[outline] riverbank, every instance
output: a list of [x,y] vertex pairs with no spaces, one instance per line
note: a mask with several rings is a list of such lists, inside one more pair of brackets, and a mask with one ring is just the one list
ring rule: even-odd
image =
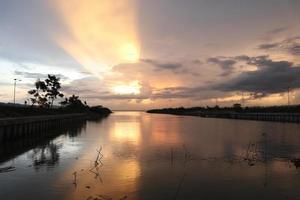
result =
[[89,115],[101,115],[106,116],[113,112],[108,108],[100,106],[91,106],[93,107],[85,106],[68,106],[64,107],[48,108],[44,108],[32,106],[27,106],[8,104],[1,104],[0,107],[0,119],[3,118],[27,117],[36,116],[60,115],[66,114],[83,113]]
[[46,138],[52,135],[54,130],[62,130],[69,127],[74,126],[74,124],[81,123],[87,120],[95,120],[103,118],[107,116],[113,112],[109,109],[101,106],[90,107],[86,106],[82,107],[70,107],[50,108],[28,107],[4,106],[0,106],[0,143],[4,143],[12,141],[16,141],[21,139],[38,137],[39,138]]
[[75,124],[83,122],[91,118],[91,116],[84,113],[76,113],[72,114],[67,114],[39,116],[24,117],[8,118],[4,118],[0,119],[0,143],[3,143],[28,138],[34,138],[47,137],[51,136],[54,132],[54,130],[64,129],[72,126]]
[[214,107],[216,108],[203,108],[199,107],[189,108],[169,108],[149,110],[148,109],[147,113],[165,114],[179,115],[188,116],[195,116],[207,118],[219,118],[230,119],[247,120],[266,121],[283,122],[296,123],[300,123],[300,112],[296,112],[299,106],[294,106],[295,109],[292,110],[293,106],[275,106],[271,107],[266,107],[244,108],[240,108],[242,107],[236,108],[232,107],[224,108]]

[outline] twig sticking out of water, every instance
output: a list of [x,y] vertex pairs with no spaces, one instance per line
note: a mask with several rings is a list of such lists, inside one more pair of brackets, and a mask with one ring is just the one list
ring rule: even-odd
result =
[[73,180],[73,183],[76,188],[77,184],[77,172],[76,171],[72,174],[74,178]]
[[192,160],[192,157],[185,145],[183,143],[184,155],[184,164],[188,163],[187,162]]
[[181,178],[179,183],[175,194],[174,199],[175,200],[177,199],[180,191],[185,178],[186,174],[185,172]]
[[244,160],[247,161],[249,166],[253,166],[255,163],[255,162],[259,160],[259,159],[258,146],[256,143],[252,143],[251,140],[248,145],[247,151],[246,154],[246,158],[245,156]]
[[102,147],[101,145],[99,150],[95,150],[97,151],[97,156],[95,161],[94,162],[96,166],[97,164],[98,166],[99,162],[102,163],[101,160],[103,158],[103,154],[101,153],[102,149]]
[[173,165],[174,156],[174,152],[172,146],[171,149],[171,153],[170,151],[171,155],[171,164]]
[[98,166],[95,166],[88,171],[92,173],[95,174],[95,178],[94,176],[95,179],[99,179],[100,182],[103,183],[103,181],[100,175],[99,168]]
[[186,161],[188,156],[188,152],[186,147],[183,143],[184,155],[185,161]]
[[96,161],[95,159],[94,164],[89,171],[94,174],[95,174],[95,179],[99,179],[100,182],[103,183],[103,181],[100,175],[99,168],[99,163],[102,165],[100,165],[102,168],[103,164],[101,160],[103,158],[103,154],[101,153],[102,149],[102,147],[101,145],[99,150],[95,150],[97,151]]

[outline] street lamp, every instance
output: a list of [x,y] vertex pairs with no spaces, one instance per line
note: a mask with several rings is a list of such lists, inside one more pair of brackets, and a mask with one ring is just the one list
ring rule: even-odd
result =
[[15,78],[14,81],[14,101],[13,99],[15,105],[16,90],[16,85],[17,81],[22,81],[20,80]]
[[289,86],[287,90],[288,102],[288,106],[290,106],[290,91],[291,91]]

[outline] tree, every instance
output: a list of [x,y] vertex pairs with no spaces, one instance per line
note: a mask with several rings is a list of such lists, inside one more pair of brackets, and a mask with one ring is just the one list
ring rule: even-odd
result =
[[62,105],[60,106],[64,106],[68,105],[69,99],[67,98],[65,98],[65,100],[58,103]]
[[61,97],[61,99],[64,95],[59,91],[61,89],[60,78],[59,78],[54,75],[52,75],[48,74],[48,78],[45,81],[47,89],[45,90],[47,91],[46,96],[49,100],[49,103],[51,107],[53,107],[53,103],[56,98],[57,100],[57,97]]
[[74,94],[68,98],[65,98],[65,100],[59,103],[63,106],[69,107],[70,108],[74,108],[78,109],[79,108],[83,108],[88,107],[87,105],[83,104],[81,100],[80,101],[79,96],[75,96]]
[[35,83],[35,88],[27,92],[32,95],[34,96],[31,98],[30,99],[32,103],[32,105],[37,104],[42,107],[46,106],[47,100],[47,99],[44,93],[47,91],[47,87],[45,82],[38,79]]
[[61,89],[60,78],[59,78],[54,75],[49,75],[48,73],[48,77],[45,81],[41,81],[39,78],[35,83],[35,89],[28,91],[29,94],[33,95],[33,97],[29,99],[32,103],[32,105],[37,104],[42,107],[49,106],[53,107],[54,100],[58,98],[56,97],[61,97],[65,96],[59,91]]
[[233,104],[233,109],[236,111],[241,111],[242,109],[242,107],[240,103],[237,103]]
[[74,94],[68,98],[70,99],[68,100],[70,104],[76,104],[80,102],[81,104],[81,99],[80,101],[79,96],[75,96]]

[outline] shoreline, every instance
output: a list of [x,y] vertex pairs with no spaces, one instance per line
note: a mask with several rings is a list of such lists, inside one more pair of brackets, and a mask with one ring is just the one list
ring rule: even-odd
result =
[[199,112],[185,112],[181,113],[177,112],[161,112],[157,111],[155,112],[147,111],[147,113],[154,114],[166,114],[182,116],[192,116],[206,118],[214,118],[229,119],[242,120],[263,121],[275,122],[290,123],[300,123],[300,113],[232,113],[219,113]]
[[27,138],[42,137],[49,137],[54,130],[62,130],[66,128],[74,126],[74,124],[89,120],[95,120],[105,118],[110,114],[88,113],[73,113],[69,114],[46,115],[34,116],[19,117],[5,118],[0,118],[0,143],[3,143],[11,141],[15,141],[21,139]]

